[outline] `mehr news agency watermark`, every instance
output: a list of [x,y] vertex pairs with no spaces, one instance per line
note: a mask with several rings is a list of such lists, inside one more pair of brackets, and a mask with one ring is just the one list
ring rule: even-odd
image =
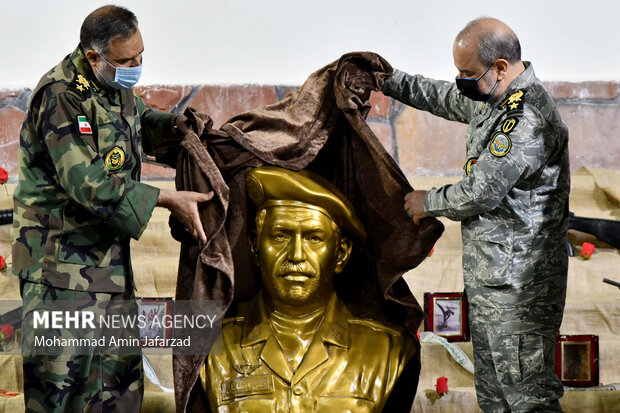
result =
[[[5,313],[6,302],[0,306],[0,326],[5,321],[11,324],[14,333],[13,342],[0,342],[3,352],[21,350],[22,355],[92,354],[97,353],[122,355],[170,352],[189,355],[207,354],[222,331],[222,315],[221,302],[197,300],[175,301],[171,299],[136,299],[130,300],[96,301],[44,300],[29,302],[25,308],[16,308]],[[21,310],[21,317],[16,314]]]

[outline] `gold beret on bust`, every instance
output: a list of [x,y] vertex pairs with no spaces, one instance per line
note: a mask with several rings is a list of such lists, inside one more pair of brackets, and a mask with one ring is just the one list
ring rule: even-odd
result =
[[305,170],[295,171],[273,166],[265,166],[249,170],[246,175],[246,185],[248,194],[259,210],[275,206],[287,206],[314,207],[325,214],[343,230],[363,241],[366,241],[366,230],[355,214],[353,207],[347,198],[330,182],[318,175]]

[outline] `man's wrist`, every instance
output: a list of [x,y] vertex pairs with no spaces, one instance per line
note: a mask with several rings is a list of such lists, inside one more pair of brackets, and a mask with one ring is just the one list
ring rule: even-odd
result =
[[156,206],[168,208],[173,195],[173,191],[168,190],[164,189],[160,189]]
[[430,189],[432,190],[426,191],[423,202],[424,209],[424,213],[428,216],[432,217],[436,216],[433,212],[432,203],[433,205],[432,198],[435,193],[436,193],[435,188]]

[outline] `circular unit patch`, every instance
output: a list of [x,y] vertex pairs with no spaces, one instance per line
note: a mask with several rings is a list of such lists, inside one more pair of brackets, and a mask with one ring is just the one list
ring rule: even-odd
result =
[[505,134],[501,133],[496,133],[492,139],[489,147],[489,151],[494,155],[498,157],[502,157],[509,153],[511,146],[511,141],[509,137]]
[[471,169],[477,162],[477,158],[472,158],[467,161],[465,169],[466,171],[466,175],[469,175],[471,171]]
[[116,146],[106,155],[105,160],[105,164],[106,168],[110,171],[116,171],[122,168],[124,164],[125,160],[125,154],[122,148]]

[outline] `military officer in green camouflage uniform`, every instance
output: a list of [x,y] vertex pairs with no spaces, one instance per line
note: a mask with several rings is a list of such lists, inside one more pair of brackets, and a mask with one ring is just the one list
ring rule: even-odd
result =
[[453,49],[454,61],[459,73],[456,82],[438,81],[397,71],[384,85],[384,93],[418,109],[427,111],[444,118],[469,124],[466,136],[467,157],[462,179],[454,184],[426,191],[414,191],[406,196],[404,208],[416,223],[425,216],[442,216],[462,222],[464,284],[470,307],[470,325],[474,349],[475,383],[479,405],[486,412],[561,411],[558,399],[564,394],[561,383],[554,373],[554,344],[562,318],[565,299],[568,262],[566,244],[569,186],[568,132],[553,101],[535,75],[531,63],[522,61],[519,41],[511,29],[497,19],[481,18],[469,23],[457,36]]
[[[198,240],[204,242],[206,238],[198,216],[198,203],[210,200],[211,194],[162,190],[140,182],[142,153],[165,154],[179,145],[187,126],[184,117],[151,110],[132,89],[141,73],[143,44],[135,15],[127,9],[105,5],[91,13],[81,27],[79,46],[43,77],[34,91],[20,136],[18,167],[19,182],[14,197],[13,272],[21,279],[25,312],[24,327],[31,321],[31,312],[44,304],[42,300],[84,300],[99,308],[114,300],[132,298],[134,288],[129,252],[130,238],[138,239],[144,230],[156,205],[168,208]],[[81,355],[70,354],[38,356],[24,354],[24,379],[26,410],[30,412],[139,412],[142,400],[142,364],[140,355],[127,356]]]

